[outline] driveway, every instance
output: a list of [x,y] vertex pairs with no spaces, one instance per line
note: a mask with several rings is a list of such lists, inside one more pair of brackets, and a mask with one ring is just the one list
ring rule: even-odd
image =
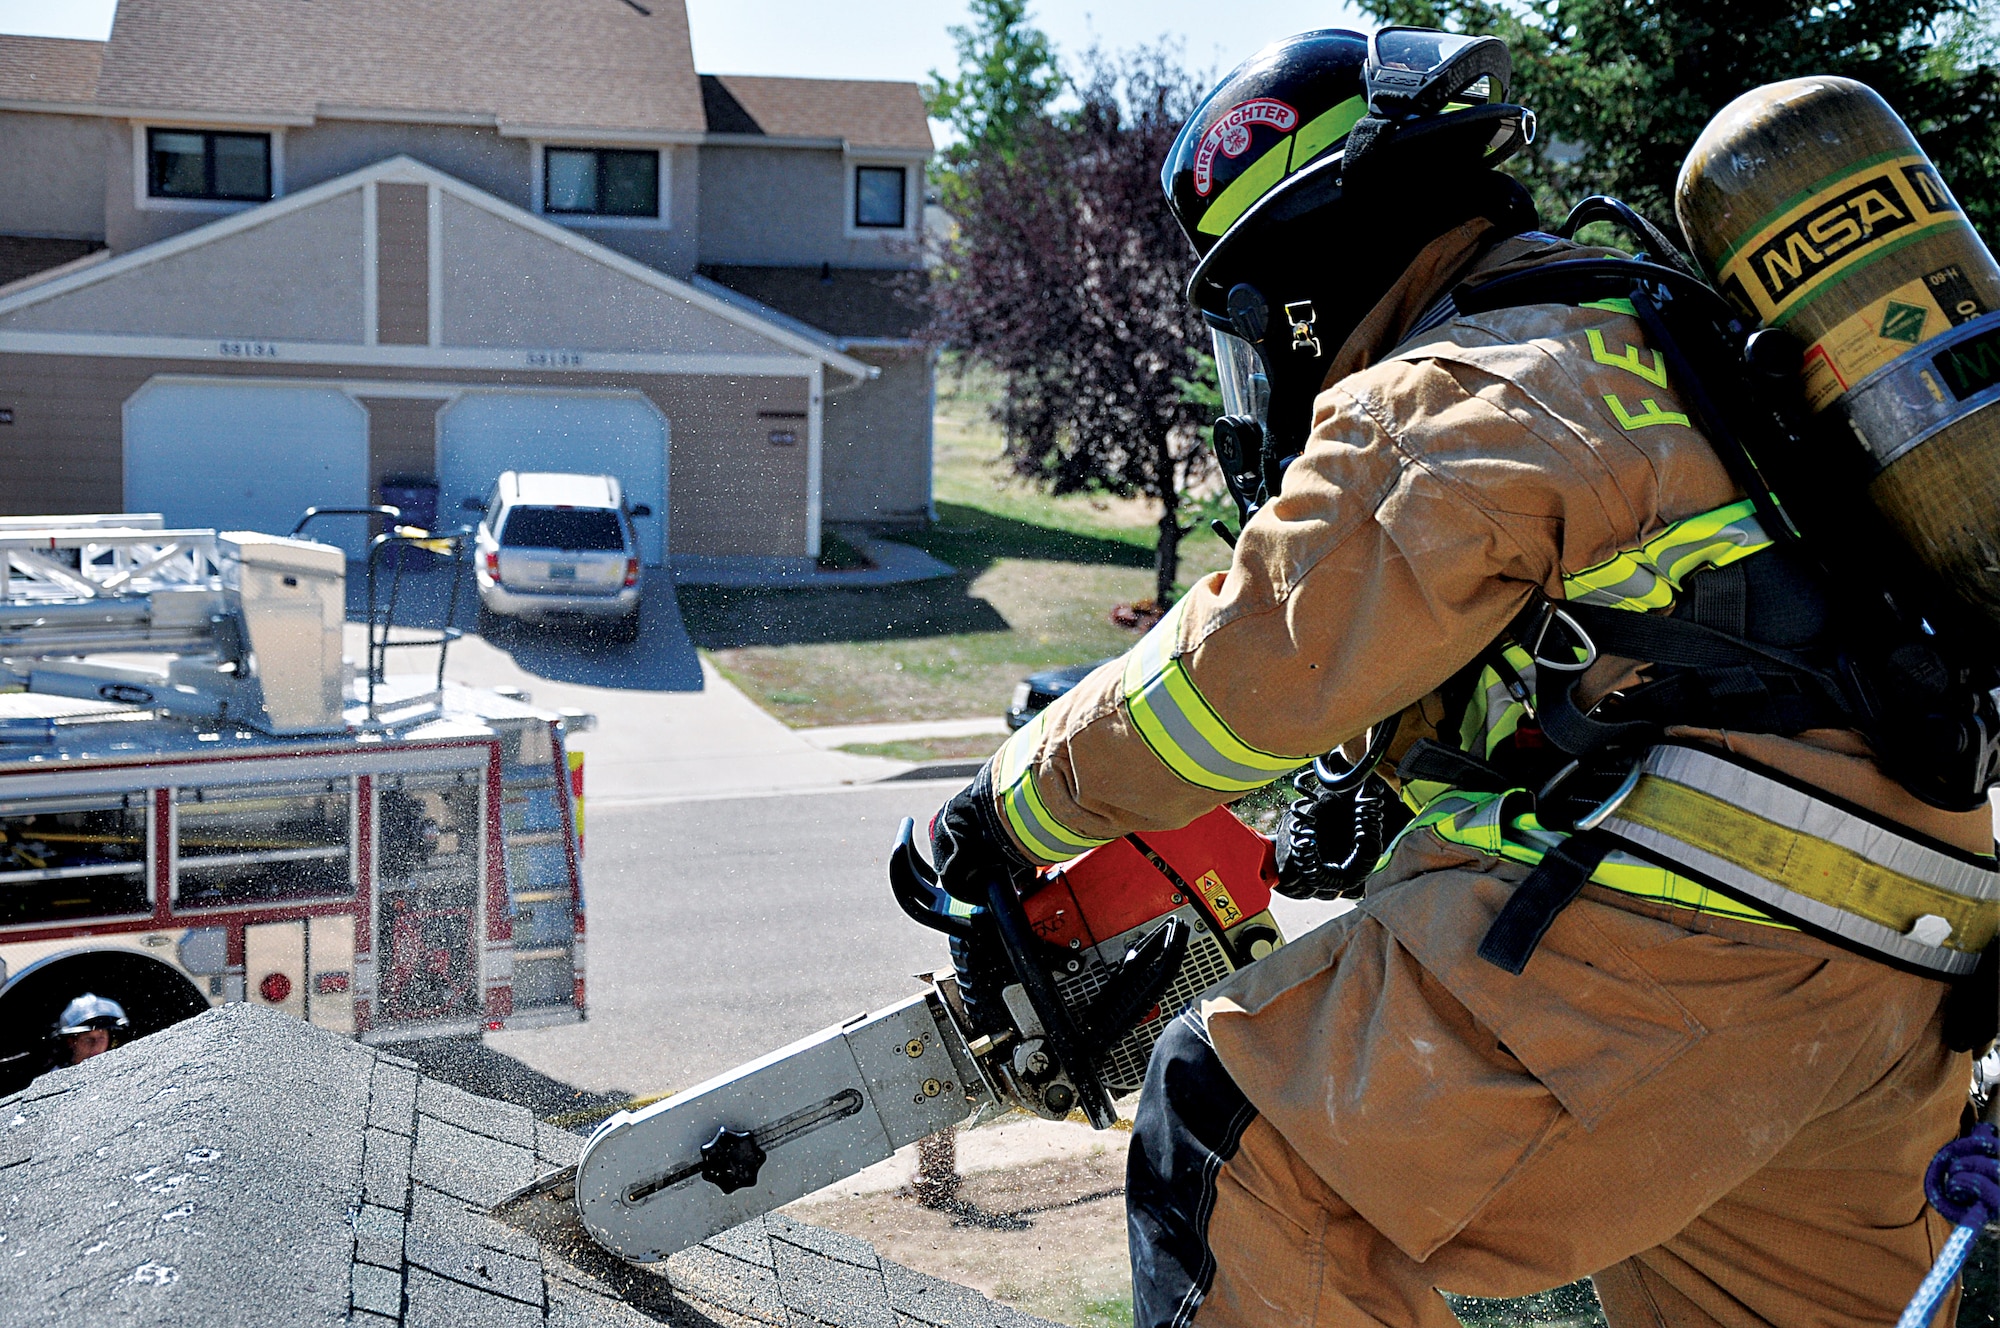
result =
[[[670,581],[655,575],[647,585],[640,638],[631,644],[610,643],[597,634],[503,622],[491,640],[478,637],[469,577],[454,620],[468,634],[448,649],[446,678],[469,686],[516,688],[547,709],[576,709],[597,716],[597,728],[574,739],[573,747],[586,753],[586,791],[593,807],[834,787],[893,777],[911,768],[908,764],[823,750],[757,707],[699,656],[682,623]],[[396,620],[399,627],[434,628],[444,623],[451,583],[442,566],[406,575],[398,592]],[[367,658],[365,570],[350,567],[346,653],[359,664]],[[393,649],[386,672],[418,675],[436,668],[435,647]],[[378,597],[386,603],[389,587],[385,576],[378,585]]]

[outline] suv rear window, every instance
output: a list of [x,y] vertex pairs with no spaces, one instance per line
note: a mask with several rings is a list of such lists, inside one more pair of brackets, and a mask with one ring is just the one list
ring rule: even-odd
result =
[[522,506],[511,509],[499,541],[504,545],[519,548],[539,548],[578,551],[623,551],[624,539],[618,515],[609,509],[536,507]]

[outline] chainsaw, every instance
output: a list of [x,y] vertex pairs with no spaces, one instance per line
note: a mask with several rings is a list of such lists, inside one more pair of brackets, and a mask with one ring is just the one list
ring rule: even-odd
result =
[[963,938],[990,924],[1017,979],[1000,990],[1003,1017],[975,1029],[950,968],[928,977],[924,990],[884,1009],[830,1027],[645,1109],[612,1115],[587,1141],[575,1169],[544,1178],[509,1200],[574,1198],[576,1216],[599,1245],[629,1260],[656,1261],[859,1171],[911,1143],[984,1114],[1018,1108],[1053,1121],[1079,1113],[1096,1129],[1116,1124],[1114,1101],[1141,1088],[1151,1050],[1169,1021],[1205,989],[1284,944],[1268,908],[1276,873],[1272,843],[1220,808],[1182,829],[1116,839],[1026,883],[995,882],[982,909],[948,897],[913,845],[913,821],[903,820],[888,868],[893,894],[905,912],[925,927]]

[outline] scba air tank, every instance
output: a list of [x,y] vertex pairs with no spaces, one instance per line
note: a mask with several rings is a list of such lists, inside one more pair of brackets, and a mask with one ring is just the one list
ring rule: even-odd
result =
[[1854,80],[1825,76],[1769,84],[1731,102],[1705,129],[1681,168],[1675,209],[1693,252],[1732,304],[1759,324],[1788,331],[1804,349],[1804,392],[1823,439],[1857,438],[1874,467],[1869,496],[1920,560],[1992,627],[2000,630],[2000,312],[2000,268],[1901,119],[1874,91]]

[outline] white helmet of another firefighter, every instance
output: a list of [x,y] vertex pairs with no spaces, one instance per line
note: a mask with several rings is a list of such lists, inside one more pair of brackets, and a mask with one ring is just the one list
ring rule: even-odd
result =
[[114,1000],[87,992],[73,999],[63,1010],[53,1029],[53,1036],[60,1037],[100,1030],[128,1032],[131,1025],[124,1008]]

